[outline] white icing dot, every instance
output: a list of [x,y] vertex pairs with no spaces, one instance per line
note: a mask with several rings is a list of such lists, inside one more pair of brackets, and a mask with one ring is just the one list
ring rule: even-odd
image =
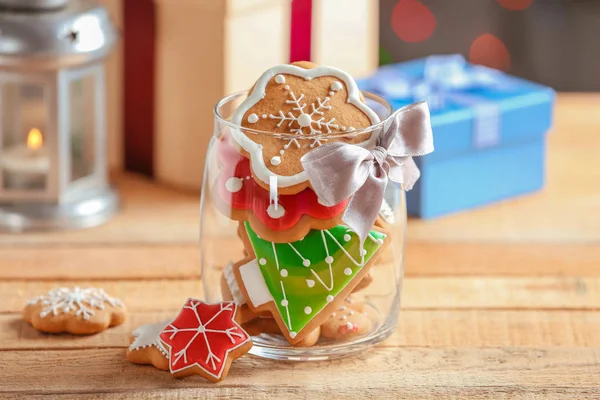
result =
[[383,240],[381,239],[376,239],[375,242],[376,244],[381,245],[383,244]]
[[349,311],[348,315],[351,315],[349,316],[354,315],[354,311]]
[[283,150],[281,150],[279,151],[280,155],[282,155],[286,152]]
[[343,87],[342,83],[338,81],[336,81],[332,83],[331,88],[332,91],[338,91],[342,89]]
[[351,235],[349,234],[345,234],[344,237],[343,237],[346,242],[350,241],[351,239]]
[[246,180],[248,180],[252,177],[248,176],[247,175]]
[[336,313],[335,312],[331,314],[330,317],[331,318],[336,316]]
[[328,303],[332,301],[334,300],[332,299],[334,299],[332,295],[328,295],[326,298],[326,300]]
[[346,324],[346,328],[350,330],[353,329],[354,326],[353,325],[351,322],[347,322]]
[[332,92],[331,90],[328,94],[330,95],[328,96],[333,96],[334,94],[333,90]]
[[367,253],[366,249],[362,248],[360,252],[361,256],[363,256],[367,254]]
[[248,116],[248,122],[253,124],[257,122],[258,122],[259,118],[257,114],[253,113]]
[[281,158],[279,156],[275,156],[271,158],[270,163],[275,166],[280,165],[281,161]]
[[312,308],[308,306],[304,308],[305,315],[306,314],[311,314],[312,312]]
[[295,338],[297,334],[296,332],[291,331],[289,335],[291,338]]
[[304,261],[303,259],[303,264],[305,267],[309,267],[311,264],[310,260],[306,259]]
[[234,177],[227,179],[225,186],[227,190],[231,193],[235,193],[241,190],[243,186],[243,179],[235,177]]
[[297,121],[301,128],[302,127],[307,127],[311,125],[312,121],[312,119],[310,115],[305,113],[301,113],[297,119]]
[[325,262],[328,264],[334,263],[333,262],[334,260],[332,256],[328,256],[325,258]]
[[348,276],[349,276],[353,273],[352,272],[351,268],[345,268],[344,270],[344,274]]
[[345,311],[346,309],[346,307],[344,306],[342,306],[337,310],[341,311]]
[[290,88],[289,85],[286,85],[284,88],[287,90],[291,89]]
[[306,282],[308,287],[311,288],[315,286],[315,281],[311,279],[307,279]]
[[354,127],[350,127],[346,129],[348,130],[346,131],[350,132],[355,131],[355,128]]
[[259,263],[261,265],[266,265],[267,261],[265,258],[260,258]]
[[262,118],[265,119],[267,118],[267,114],[262,114]]
[[282,84],[286,82],[286,80],[285,76],[281,75],[276,75],[275,78],[275,82],[279,84]]
[[340,321],[345,321],[347,319],[346,316],[342,316],[340,319]]
[[286,269],[282,269],[280,272],[280,275],[283,277],[287,277],[288,275],[288,271]]
[[342,131],[346,131],[347,129],[347,127],[343,126],[341,127]]
[[288,302],[285,298],[284,300],[282,300],[280,304],[282,305],[280,306],[286,307],[288,306]]
[[268,216],[274,219],[278,219],[282,217],[285,213],[285,210],[283,206],[279,204],[276,209],[274,204],[270,204],[267,209],[267,212]]

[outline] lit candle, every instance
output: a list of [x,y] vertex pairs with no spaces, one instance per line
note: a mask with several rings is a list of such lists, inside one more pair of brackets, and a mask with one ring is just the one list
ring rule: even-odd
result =
[[43,187],[47,175],[50,167],[50,160],[47,152],[43,145],[43,139],[42,134],[39,129],[34,128],[29,131],[27,139],[27,145],[20,145],[12,147],[8,149],[0,155],[0,164],[5,172],[7,187],[12,188],[26,189]]

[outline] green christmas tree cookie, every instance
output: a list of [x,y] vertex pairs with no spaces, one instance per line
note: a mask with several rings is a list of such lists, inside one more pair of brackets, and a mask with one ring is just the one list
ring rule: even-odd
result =
[[275,306],[277,312],[284,326],[280,326],[285,336],[295,341],[294,338],[301,339],[298,335],[316,316],[335,300],[338,295],[350,285],[354,288],[361,279],[354,279],[362,272],[369,261],[384,243],[386,235],[373,229],[361,249],[359,237],[346,226],[340,225],[327,230],[312,230],[301,240],[291,243],[275,243],[260,239],[246,222],[245,228],[257,259],[240,266],[240,277],[248,295],[250,304],[256,309],[263,309],[270,304]]

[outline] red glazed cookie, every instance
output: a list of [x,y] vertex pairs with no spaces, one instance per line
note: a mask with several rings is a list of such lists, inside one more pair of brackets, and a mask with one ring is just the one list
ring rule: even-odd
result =
[[350,75],[336,68],[320,66],[312,63],[303,62],[290,65],[280,65],[267,70],[258,80],[248,97],[238,108],[231,119],[234,124],[255,130],[286,134],[279,137],[240,130],[231,129],[233,139],[241,149],[242,153],[250,158],[253,176],[262,187],[269,189],[270,176],[276,176],[280,194],[295,194],[310,186],[300,161],[302,156],[321,144],[336,141],[342,141],[367,147],[373,146],[377,137],[370,132],[341,136],[335,134],[350,133],[380,122],[377,114],[363,103],[356,83]]
[[308,188],[294,195],[279,195],[277,208],[270,201],[269,192],[261,187],[255,180],[251,178],[250,161],[246,158],[241,156],[228,142],[226,137],[218,143],[217,151],[223,168],[212,194],[218,196],[215,200],[215,204],[219,210],[229,218],[239,221],[248,221],[252,227],[261,237],[278,243],[291,242],[301,239],[312,229],[327,229],[340,224],[347,200],[333,207],[324,206],[320,203],[316,194]]
[[160,332],[159,337],[169,355],[169,368],[174,377],[183,377],[193,375],[199,375],[213,382],[221,381],[227,374],[232,361],[246,354],[252,346],[252,342],[249,336],[235,320],[237,308],[235,302],[226,302],[214,304],[208,304],[196,299],[189,299],[175,319]]

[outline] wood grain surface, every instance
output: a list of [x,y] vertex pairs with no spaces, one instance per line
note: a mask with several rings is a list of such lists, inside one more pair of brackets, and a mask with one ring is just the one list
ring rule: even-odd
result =
[[[176,191],[130,174],[115,177],[123,198],[123,211],[108,224],[91,230],[40,234],[0,235],[0,399],[163,399],[170,398],[253,399],[593,399],[600,398],[600,130],[600,95],[561,94],[558,98],[555,128],[549,137],[547,188],[539,193],[431,221],[410,220],[406,257],[406,271],[398,329],[390,338],[366,354],[346,360],[304,363],[273,362],[247,356],[233,364],[229,377],[217,386],[196,378],[176,379],[151,367],[128,364],[124,355],[131,331],[141,324],[160,321],[173,317],[188,296],[203,296],[198,240],[199,194]],[[97,335],[82,337],[41,334],[21,319],[20,313],[27,300],[58,285],[100,286],[126,303],[130,315],[125,324]],[[224,238],[215,251],[235,251]]]

